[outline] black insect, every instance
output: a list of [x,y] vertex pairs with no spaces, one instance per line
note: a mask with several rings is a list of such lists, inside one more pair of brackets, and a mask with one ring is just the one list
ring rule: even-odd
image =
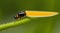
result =
[[26,16],[26,15],[25,11],[22,11],[18,13],[14,18],[15,19],[19,19],[20,17],[20,19],[25,16]]

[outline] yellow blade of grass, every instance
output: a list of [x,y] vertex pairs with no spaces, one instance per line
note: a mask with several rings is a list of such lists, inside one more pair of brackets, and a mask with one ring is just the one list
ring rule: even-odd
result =
[[60,13],[56,12],[52,12],[42,11],[26,11],[26,16],[31,17],[49,17],[54,16]]
[[21,24],[25,23],[31,19],[27,18],[26,19],[14,21],[12,22],[0,25],[0,30],[2,30],[12,27],[17,26]]

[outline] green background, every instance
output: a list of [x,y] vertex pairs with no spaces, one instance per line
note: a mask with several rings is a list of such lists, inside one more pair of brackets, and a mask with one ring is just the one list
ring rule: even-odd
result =
[[[8,23],[12,21],[16,21],[15,20],[13,17],[19,12],[21,12],[17,10],[33,10],[46,11],[53,11],[60,12],[60,4],[59,0],[0,0],[0,24]],[[60,33],[60,25],[59,27],[60,23],[60,19],[59,21],[60,17],[60,15],[58,15],[56,16],[44,18],[31,18],[31,19],[28,23],[20,25],[20,26],[13,27],[5,30],[0,31],[0,33]]]

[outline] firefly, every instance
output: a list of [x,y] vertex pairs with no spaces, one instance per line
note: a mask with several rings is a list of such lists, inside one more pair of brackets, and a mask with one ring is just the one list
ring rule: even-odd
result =
[[27,11],[22,11],[17,14],[14,18],[16,19],[20,18],[20,19],[25,16],[30,17],[49,17],[54,16],[60,13],[58,12],[54,12],[42,11],[31,11],[25,10]]

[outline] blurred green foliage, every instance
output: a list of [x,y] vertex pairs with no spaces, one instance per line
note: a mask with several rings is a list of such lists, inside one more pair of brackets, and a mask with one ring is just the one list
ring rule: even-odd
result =
[[[21,12],[17,10],[39,10],[39,11],[56,11],[56,12],[60,12],[60,5],[59,5],[60,3],[59,0],[0,0],[0,24],[3,24],[3,23],[8,23],[12,21],[15,21],[13,17],[16,15],[16,13]],[[58,28],[58,26],[60,27],[60,26],[59,26],[60,24],[59,23],[60,23],[59,19],[60,19],[60,15],[58,15],[53,17],[47,17],[47,18],[31,18],[31,21],[28,22],[28,23],[16,27],[14,27],[1,31],[0,31],[0,33],[52,33],[53,32],[53,33],[59,33],[59,29],[57,29]],[[57,27],[56,26],[57,26]],[[57,30],[56,29],[57,29]]]

